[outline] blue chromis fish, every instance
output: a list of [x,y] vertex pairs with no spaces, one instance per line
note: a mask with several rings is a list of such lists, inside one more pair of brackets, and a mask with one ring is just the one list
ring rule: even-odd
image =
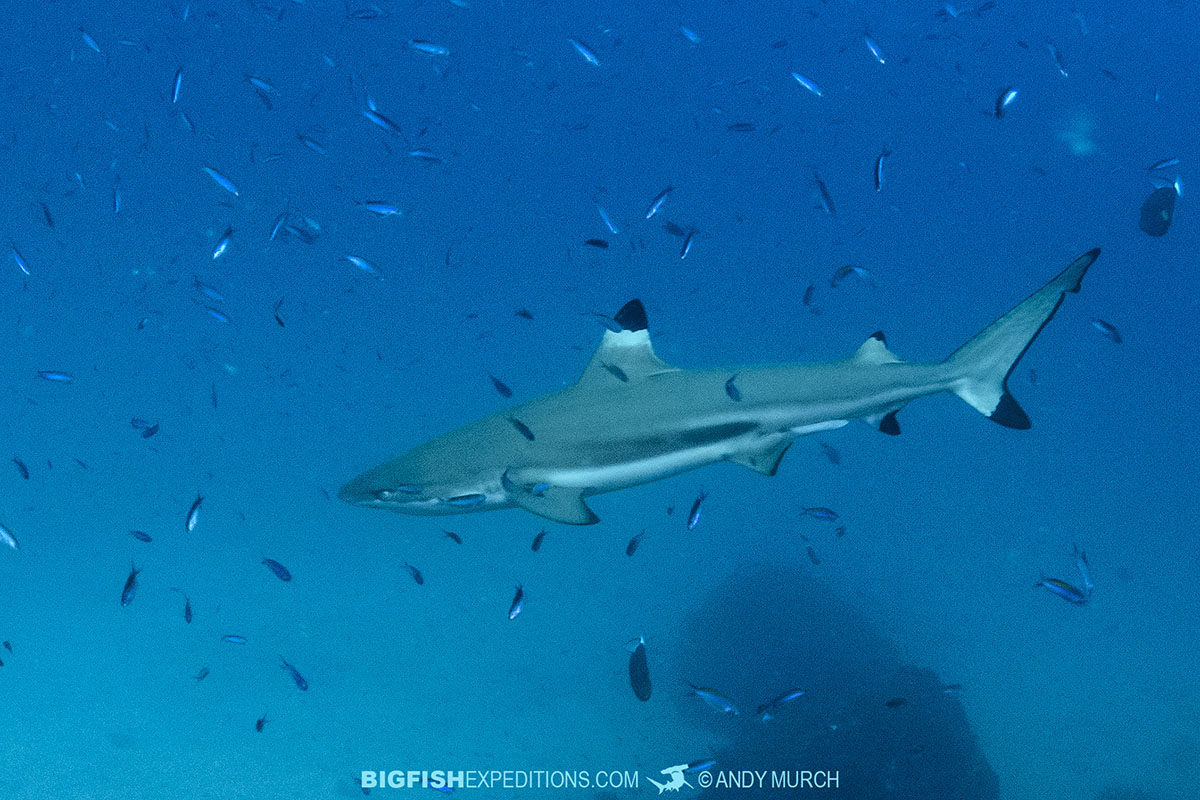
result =
[[998,120],[1003,117],[1009,107],[1016,98],[1018,94],[1018,90],[1010,87],[1006,87],[997,98],[994,111],[995,116]]
[[402,135],[402,131],[397,123],[372,108],[369,108],[362,111],[363,116],[375,125],[388,132],[398,136]]
[[1088,595],[1076,587],[1064,581],[1058,579],[1042,577],[1034,586],[1034,588],[1044,587],[1065,600],[1075,605],[1082,605],[1086,603],[1088,599]]
[[1089,598],[1093,592],[1094,586],[1090,574],[1090,566],[1086,552],[1079,548],[1078,544],[1074,544],[1074,555],[1076,566],[1083,584],[1084,592]]
[[264,558],[261,563],[266,566],[278,579],[284,582],[289,582],[293,579],[289,570],[279,562],[270,558]]
[[241,645],[245,645],[247,641],[246,637],[235,634],[230,634],[222,637],[220,641],[228,643]]
[[646,219],[652,218],[660,209],[662,205],[675,187],[673,185],[669,185],[656,195],[649,206],[645,214]]
[[72,374],[60,371],[48,370],[38,371],[38,376],[43,379],[51,382],[62,383],[70,383],[74,381],[74,377]]
[[831,522],[836,521],[839,517],[838,513],[826,507],[806,507],[802,509],[804,515],[809,516],[822,521]]
[[650,699],[652,692],[652,683],[649,673],[647,655],[644,637],[639,636],[627,644],[626,648],[630,651],[629,668],[629,674],[631,687],[635,695],[639,700],[644,702]]
[[2,524],[0,524],[0,542],[15,550],[19,549],[19,544],[12,532]]
[[217,242],[211,255],[212,261],[220,258],[227,250],[231,240],[232,236],[235,232],[233,228],[229,227]]
[[805,690],[795,689],[784,693],[776,697],[767,703],[759,706],[756,710],[756,716],[759,716],[764,723],[774,718],[774,714],[784,705],[805,695]]
[[687,530],[693,530],[698,525],[701,517],[702,510],[702,506],[707,497],[707,492],[701,489],[698,494],[693,503],[690,510],[687,521]]
[[131,564],[131,571],[127,578],[122,591],[120,602],[122,607],[126,607],[131,604],[135,597],[137,589],[137,577],[141,570],[136,567],[135,565]]
[[735,372],[725,383],[725,392],[730,399],[737,402],[742,400],[742,393],[735,383],[737,376]]
[[689,229],[686,234],[681,248],[680,255],[681,260],[685,259],[692,249],[695,240],[696,230],[694,229]]
[[885,64],[885,60],[877,44],[870,35],[864,35],[864,41],[870,52],[880,65]]
[[178,103],[180,95],[182,80],[182,69],[178,69],[175,74],[173,82],[172,97],[172,104]]
[[415,51],[422,54],[430,56],[449,56],[450,52],[448,48],[427,41],[411,39],[408,42],[408,46]]
[[343,258],[359,269],[378,280],[382,280],[382,275],[377,268],[372,265],[371,263],[360,257],[352,255],[348,255]]
[[402,214],[401,209],[395,205],[389,203],[377,201],[366,201],[357,203],[358,206],[380,217],[386,217],[400,215]]
[[736,715],[740,714],[738,708],[728,699],[714,690],[707,688],[695,686],[689,682],[688,684],[692,689],[691,694],[698,697],[704,701],[708,706],[721,713],[725,713]]
[[588,63],[599,68],[601,64],[598,58],[590,49],[580,42],[570,37],[568,41],[580,56]]
[[195,528],[198,522],[199,513],[204,499],[199,493],[191,505],[188,511],[185,521],[185,528],[186,532],[191,533]]
[[518,584],[508,612],[508,619],[511,620],[516,618],[520,614],[523,609],[524,601],[523,585]]
[[28,276],[32,275],[27,263],[15,245],[11,245],[14,262],[24,275]]
[[1123,337],[1115,326],[1100,318],[1091,318],[1091,324],[1107,338],[1117,344],[1123,343]]
[[296,667],[291,664],[282,656],[280,656],[281,662],[281,668],[285,671],[289,673],[298,688],[302,691],[306,691],[309,687],[307,680],[301,674]]
[[489,378],[495,389],[503,398],[510,398],[514,395],[512,389],[500,379],[490,373],[487,373]]
[[792,72],[791,75],[800,85],[818,97],[823,97],[823,93],[819,86],[812,80],[796,72]]
[[239,192],[235,184],[226,177],[211,167],[205,166],[202,169],[208,176],[222,188],[235,196],[239,196]]
[[873,177],[876,192],[881,192],[884,185],[884,165],[886,158],[893,152],[885,146],[877,158],[875,163]]

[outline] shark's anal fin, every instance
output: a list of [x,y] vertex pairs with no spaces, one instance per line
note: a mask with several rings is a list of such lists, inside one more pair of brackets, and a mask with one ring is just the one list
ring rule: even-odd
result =
[[780,443],[771,445],[770,447],[738,453],[727,457],[728,461],[745,466],[763,475],[772,476],[776,474],[782,459],[793,442],[788,439]]
[[560,523],[576,525],[589,525],[599,522],[599,518],[584,502],[582,490],[564,487],[549,486],[544,488],[538,487],[538,491],[517,491],[509,493],[509,499],[518,506],[537,515]]

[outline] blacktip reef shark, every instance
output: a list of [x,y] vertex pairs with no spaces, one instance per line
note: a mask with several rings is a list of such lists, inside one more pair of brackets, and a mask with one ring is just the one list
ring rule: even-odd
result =
[[599,522],[585,498],[649,482],[722,461],[738,463],[765,475],[774,475],[796,437],[837,428],[859,418],[892,436],[900,433],[895,414],[915,398],[951,391],[996,423],[1014,429],[1030,428],[1030,420],[1006,388],[1009,374],[1069,292],[1078,292],[1083,276],[1100,253],[1096,248],[1077,258],[1060,274],[940,362],[903,362],[887,349],[884,334],[876,332],[849,358],[832,362],[692,370],[670,367],[654,354],[643,303],[633,299],[620,310],[579,380],[573,385],[441,435],[352,479],[338,495],[351,504],[418,515],[445,515],[518,507],[560,523],[583,525]]

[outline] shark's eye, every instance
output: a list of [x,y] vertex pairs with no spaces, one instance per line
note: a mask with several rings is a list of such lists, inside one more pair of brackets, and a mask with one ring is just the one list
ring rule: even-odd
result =
[[375,496],[378,500],[387,501],[391,499],[395,494],[395,492],[389,489],[380,489],[375,492]]

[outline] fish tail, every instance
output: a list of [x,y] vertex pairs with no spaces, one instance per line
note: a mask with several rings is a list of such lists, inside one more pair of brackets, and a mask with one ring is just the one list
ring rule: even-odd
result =
[[1029,418],[1009,392],[1006,383],[1008,377],[1026,350],[1057,310],[1066,292],[1078,292],[1083,276],[1100,253],[1100,249],[1093,249],[1079,257],[1056,277],[971,339],[948,358],[945,363],[958,376],[951,390],[974,408],[999,424],[1009,428],[1026,429],[1031,426]]

